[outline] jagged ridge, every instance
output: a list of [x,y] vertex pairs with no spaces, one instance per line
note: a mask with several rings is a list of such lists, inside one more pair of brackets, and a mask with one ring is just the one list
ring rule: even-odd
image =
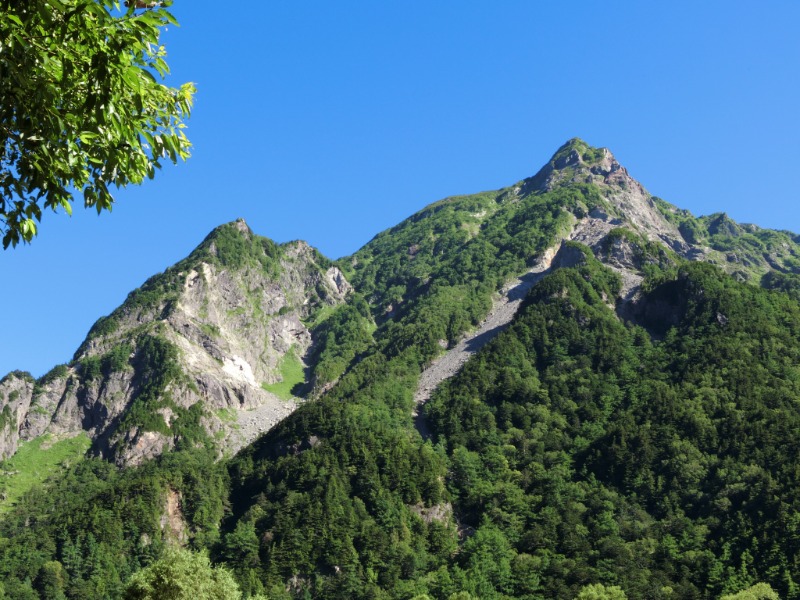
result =
[[297,403],[290,398],[280,398],[264,388],[282,379],[281,365],[288,360],[301,361],[311,345],[311,333],[304,321],[323,309],[343,302],[351,288],[336,266],[302,241],[280,245],[253,234],[242,220],[218,227],[185,259],[135,290],[117,310],[96,322],[70,365],[60,367],[36,383],[12,376],[0,389],[13,402],[5,405],[10,414],[0,455],[11,455],[20,441],[48,433],[65,437],[86,430],[94,439],[94,451],[124,464],[135,464],[179,443],[197,443],[214,439],[222,451],[233,452],[291,412]]

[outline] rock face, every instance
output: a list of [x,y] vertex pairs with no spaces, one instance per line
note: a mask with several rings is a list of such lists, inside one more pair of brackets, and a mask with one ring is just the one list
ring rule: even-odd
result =
[[612,229],[625,227],[646,240],[660,244],[687,260],[711,262],[740,280],[759,284],[762,277],[771,272],[800,274],[800,248],[794,235],[789,232],[768,230],[753,225],[736,223],[723,213],[702,217],[696,217],[652,195],[626,171],[607,148],[592,148],[578,138],[566,143],[536,175],[518,184],[514,191],[523,194],[551,191],[563,187],[589,187],[601,193],[602,205],[592,207],[580,216],[571,238],[595,249]]
[[[622,282],[620,297],[622,314],[626,309],[624,305],[634,300],[643,278],[642,268],[649,262],[671,263],[670,254],[696,260],[705,257],[704,249],[687,242],[677,226],[668,219],[654,197],[626,171],[607,148],[591,148],[579,139],[568,141],[537,174],[520,185],[520,189],[528,193],[545,192],[568,186],[589,186],[600,192],[601,202],[580,212],[575,225],[568,239],[588,246],[598,259],[620,275]],[[557,258],[554,268],[571,266],[568,252]]]
[[[587,184],[596,186],[602,193],[610,210],[594,209],[583,223],[582,232],[576,232],[574,239],[579,240],[579,236],[620,225],[624,224],[652,241],[660,241],[681,254],[687,253],[690,248],[676,226],[665,217],[656,205],[656,200],[641,184],[630,176],[626,168],[621,165],[607,148],[591,149],[583,141],[575,139],[566,143],[537,175],[523,182],[523,189],[530,191],[536,190],[547,191],[572,184]],[[595,234],[594,243],[600,238]]]
[[30,410],[34,383],[30,377],[20,373],[11,373],[0,381],[0,402],[3,406],[0,416],[0,455],[4,458],[15,452],[20,439],[21,430],[25,422],[26,417]]
[[68,367],[62,365],[37,383],[25,374],[9,374],[0,385],[0,458],[12,455],[20,442],[46,433],[63,434],[87,431],[94,441],[94,451],[123,465],[137,464],[181,443],[199,443],[204,435],[215,441],[221,452],[234,452],[289,414],[296,406],[296,399],[281,397],[263,388],[283,380],[282,365],[291,354],[296,360],[306,355],[313,338],[303,320],[324,307],[343,302],[352,289],[340,271],[304,242],[293,242],[280,246],[254,235],[242,220],[218,228],[192,255],[132,293],[120,308],[96,324]]

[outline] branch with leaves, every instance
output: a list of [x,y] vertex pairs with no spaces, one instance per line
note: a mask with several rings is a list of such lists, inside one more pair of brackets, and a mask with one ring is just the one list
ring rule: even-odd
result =
[[190,82],[174,89],[161,82],[169,71],[164,47],[158,42],[161,28],[177,22],[163,1],[143,12],[137,12],[138,2],[124,8],[115,0],[0,0],[0,131],[0,229],[4,248],[33,240],[44,209],[71,211],[75,194],[82,195],[85,205],[98,211],[111,210],[114,200],[111,189],[139,183],[153,176],[165,158],[173,162],[188,158],[191,145],[183,131],[191,111],[194,87]]

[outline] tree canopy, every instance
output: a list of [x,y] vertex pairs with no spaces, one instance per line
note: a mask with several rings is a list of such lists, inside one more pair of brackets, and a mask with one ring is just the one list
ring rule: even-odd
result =
[[163,557],[149,566],[135,573],[131,578],[125,593],[125,600],[153,600],[169,598],[175,600],[240,600],[241,593],[229,571],[223,568],[213,568],[206,554],[196,554],[186,550],[171,548],[165,551]]
[[165,157],[174,162],[188,157],[190,145],[182,130],[192,107],[193,84],[187,83],[175,89],[160,82],[169,73],[165,50],[158,40],[162,26],[178,23],[163,3],[143,11],[121,6],[119,0],[0,0],[0,137],[0,228],[4,248],[32,240],[44,209],[63,209],[70,214],[74,194],[82,194],[86,207],[95,207],[98,212],[111,209],[114,199],[110,190],[152,178]]

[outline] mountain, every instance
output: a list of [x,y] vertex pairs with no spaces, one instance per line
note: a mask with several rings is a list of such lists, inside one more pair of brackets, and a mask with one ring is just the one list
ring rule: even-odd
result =
[[[8,480],[0,525],[0,576],[12,597],[120,598],[129,575],[155,560],[169,544],[188,544],[231,570],[245,595],[275,598],[718,598],[764,582],[787,598],[800,598],[798,428],[800,424],[800,239],[792,233],[737,224],[723,214],[697,218],[649,194],[610,153],[576,139],[568,141],[536,175],[501,190],[443,199],[380,234],[351,256],[330,262],[301,241],[279,246],[252,233],[242,221],[219,227],[185,260],[145,283],[116,312],[98,321],[71,362],[39,380],[14,372],[0,382],[3,442]],[[43,487],[15,483],[69,440],[88,434],[88,440],[63,458]]]
[[190,256],[135,290],[117,310],[96,322],[70,364],[59,366],[38,381],[13,372],[0,383],[0,397],[6,397],[4,428],[0,443],[0,456],[12,456],[20,441],[35,439],[45,433],[65,437],[86,431],[92,439],[92,452],[126,465],[138,464],[181,442],[191,444],[211,442],[227,452],[234,452],[294,410],[297,401],[291,394],[291,376],[302,381],[303,359],[312,343],[308,321],[343,302],[351,288],[336,266],[302,241],[280,245],[254,235],[242,220],[216,228]]

